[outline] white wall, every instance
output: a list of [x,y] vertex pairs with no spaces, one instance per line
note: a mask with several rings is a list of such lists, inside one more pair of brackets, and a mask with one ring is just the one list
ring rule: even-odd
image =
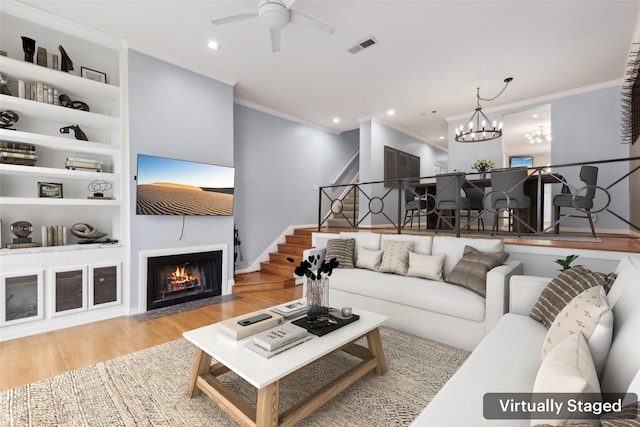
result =
[[[195,216],[151,216],[135,214],[135,180],[138,153],[233,166],[233,88],[228,85],[135,51],[129,51],[129,60],[130,173],[131,219],[131,275],[127,280],[131,281],[130,305],[133,312],[146,309],[146,301],[139,301],[138,294],[140,287],[147,285],[139,283],[139,253],[144,250],[223,244],[228,246],[229,263],[227,267],[229,280],[233,277],[233,217]],[[228,284],[222,284],[223,293],[229,292]]]

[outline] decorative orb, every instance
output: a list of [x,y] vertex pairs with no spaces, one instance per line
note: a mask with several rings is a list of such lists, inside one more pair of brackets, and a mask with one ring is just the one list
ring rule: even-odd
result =
[[25,238],[29,236],[33,232],[33,228],[32,224],[26,221],[18,221],[10,225],[10,230],[16,237],[21,238]]

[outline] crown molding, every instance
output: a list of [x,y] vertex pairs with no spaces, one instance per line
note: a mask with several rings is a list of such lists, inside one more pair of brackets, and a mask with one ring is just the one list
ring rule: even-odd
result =
[[362,124],[369,121],[376,122],[385,126],[392,129],[405,134],[435,148],[443,151],[448,153],[448,148],[437,144],[417,134],[412,131],[386,121],[380,118],[371,116],[366,116],[364,117],[358,118],[358,123]]
[[[529,106],[535,104],[549,102],[553,100],[599,90],[622,85],[624,82],[624,78],[573,89],[565,91],[519,101],[494,107],[488,108],[483,107],[483,111],[486,113],[493,113],[516,108]],[[468,118],[474,112],[470,111],[469,112],[445,118],[447,122],[455,121]]]

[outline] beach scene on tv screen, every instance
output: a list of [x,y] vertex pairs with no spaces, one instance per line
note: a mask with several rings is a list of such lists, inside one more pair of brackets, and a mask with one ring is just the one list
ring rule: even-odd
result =
[[142,215],[233,215],[234,169],[230,167],[144,155],[138,155],[136,213]]

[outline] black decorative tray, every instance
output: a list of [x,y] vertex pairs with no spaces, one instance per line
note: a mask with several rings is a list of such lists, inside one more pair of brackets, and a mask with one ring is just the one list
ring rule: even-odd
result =
[[307,316],[303,317],[291,322],[291,323],[304,328],[308,330],[312,334],[318,336],[322,336],[327,334],[342,327],[351,323],[359,319],[361,316],[354,314],[350,318],[346,319],[342,319],[331,316],[331,319],[337,323],[324,326],[316,327],[310,327],[307,321]]

